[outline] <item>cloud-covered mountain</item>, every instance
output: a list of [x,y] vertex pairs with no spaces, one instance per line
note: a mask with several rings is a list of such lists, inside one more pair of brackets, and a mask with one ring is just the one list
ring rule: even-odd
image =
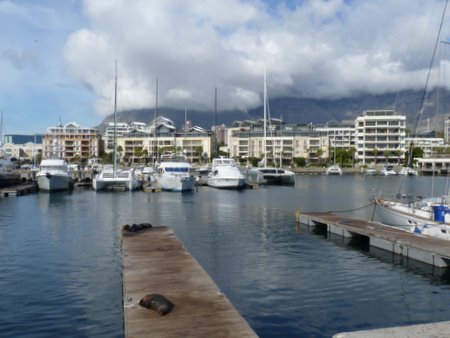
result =
[[[271,100],[269,105],[271,117],[281,118],[288,123],[306,123],[321,124],[331,121],[353,120],[365,110],[372,109],[394,109],[398,112],[407,116],[407,125],[412,131],[414,126],[424,92],[414,91],[404,91],[397,94],[362,95],[352,98],[329,100],[290,98],[279,98]],[[419,129],[427,128],[429,123],[431,129],[440,129],[443,121],[450,113],[450,92],[446,90],[432,91],[426,98],[425,108],[420,118]],[[214,113],[210,111],[187,110],[186,115],[184,110],[163,107],[158,109],[158,115],[164,116],[174,121],[177,127],[182,127],[186,116],[194,125],[198,125],[208,129],[214,124]],[[235,120],[258,119],[263,117],[263,107],[261,106],[246,112],[237,110],[221,111],[217,113],[217,124],[231,125]],[[138,109],[118,112],[116,121],[123,122],[141,121],[148,124],[155,118],[155,109]],[[111,114],[97,127],[103,132],[108,122],[114,120]]]

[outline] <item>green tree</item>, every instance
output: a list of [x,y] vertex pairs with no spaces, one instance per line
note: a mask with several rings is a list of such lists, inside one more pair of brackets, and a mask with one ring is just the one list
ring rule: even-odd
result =
[[303,157],[296,157],[294,158],[293,159],[293,160],[296,166],[299,167],[305,167],[306,165],[306,159]]
[[148,163],[149,158],[149,154],[147,149],[145,149],[142,151],[142,155],[144,158],[145,165],[149,164]]
[[316,152],[316,155],[318,158],[320,164],[322,162],[322,158],[324,151],[322,149],[318,149]]
[[200,163],[202,162],[202,158],[201,156],[203,152],[203,147],[201,146],[197,146],[194,148],[194,152],[195,156],[198,156],[199,158]]
[[383,153],[386,160],[386,164],[387,163],[389,162],[389,158],[391,155],[391,151],[387,150],[386,149]]
[[143,156],[144,156],[144,152],[142,147],[136,147],[134,150],[134,157],[138,158],[139,159],[139,163],[142,162],[140,161]]

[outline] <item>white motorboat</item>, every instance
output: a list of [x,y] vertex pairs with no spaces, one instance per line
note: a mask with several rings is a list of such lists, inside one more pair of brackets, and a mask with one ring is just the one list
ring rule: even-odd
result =
[[191,164],[189,163],[184,155],[170,154],[163,154],[161,157],[161,162],[157,168],[156,176],[156,180],[160,185],[162,190],[177,192],[184,192],[193,190],[196,182],[195,177],[191,175]]
[[330,165],[326,170],[326,175],[342,175],[342,170],[340,166],[336,164],[332,164],[334,165]]
[[36,175],[37,184],[40,191],[48,191],[46,192],[69,190],[73,188],[73,180],[68,168],[67,162],[63,159],[45,159],[41,161],[40,168]]
[[391,165],[385,165],[381,171],[380,172],[381,175],[388,176],[392,176],[397,175],[399,174],[395,171],[393,166]]
[[213,159],[211,171],[208,177],[208,186],[216,188],[229,189],[242,189],[245,184],[245,177],[240,171],[234,159],[221,157]]
[[112,165],[105,165],[102,170],[93,178],[92,185],[94,190],[99,191],[106,190],[111,191],[116,190],[120,191],[127,190],[135,190],[141,187],[142,183],[138,177],[135,173],[133,169],[122,169],[116,168]]

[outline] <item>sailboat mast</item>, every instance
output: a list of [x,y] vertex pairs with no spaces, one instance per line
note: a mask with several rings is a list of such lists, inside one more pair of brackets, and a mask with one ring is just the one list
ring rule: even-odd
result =
[[156,163],[158,148],[157,128],[158,107],[158,78],[156,78],[155,100],[155,104],[154,121],[154,149],[153,153],[154,159],[154,164]]
[[113,144],[113,170],[114,176],[116,172],[116,163],[117,159],[116,152],[117,151],[116,146],[116,119],[117,101],[117,59],[115,62],[115,80],[114,99],[114,125]]
[[264,132],[263,150],[264,162],[264,166],[268,165],[267,164],[266,152],[267,146],[266,142],[267,132],[266,118],[267,116],[267,84],[266,75],[266,71],[264,68],[264,101],[263,105],[264,109],[264,126],[263,124]]
[[214,131],[212,132],[213,140],[212,139],[213,145],[212,158],[216,157],[217,155],[217,138],[216,134],[217,122],[217,87],[215,87],[214,94],[214,121],[213,125],[214,127]]

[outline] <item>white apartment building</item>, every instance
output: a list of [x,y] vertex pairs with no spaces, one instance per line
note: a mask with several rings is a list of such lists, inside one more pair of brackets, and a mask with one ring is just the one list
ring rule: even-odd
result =
[[265,137],[261,122],[244,121],[241,125],[232,128],[228,128],[228,146],[229,156],[237,159],[244,160],[251,158],[257,158],[262,159],[264,156],[264,146],[268,163],[277,164],[281,161],[283,165],[290,165],[294,158],[302,157],[311,160],[318,160],[327,158],[329,154],[328,138],[325,132],[312,129],[311,126],[303,126],[285,125],[281,124],[277,126],[271,125],[271,130],[267,132]]
[[355,130],[354,121],[350,121],[352,122],[342,123],[326,124],[325,126],[316,128],[317,131],[321,131],[325,132],[328,137],[329,143],[330,148],[339,148],[343,149],[348,150],[355,147],[355,136],[356,132]]
[[116,126],[114,129],[114,122],[109,122],[104,134],[103,139],[105,148],[105,152],[109,153],[113,151],[114,133],[115,128],[116,139],[120,137],[127,133],[134,131],[146,131],[147,127],[145,123],[141,122],[131,122],[130,124],[125,122],[116,122]]
[[74,122],[70,122],[65,125],[60,124],[55,127],[49,127],[43,136],[42,143],[42,158],[45,159],[54,157],[59,158],[63,158],[68,162],[77,162],[100,156],[99,155],[100,149],[100,137],[97,128],[86,128],[80,126]]
[[417,137],[413,138],[405,138],[405,146],[408,151],[411,146],[411,144],[422,149],[423,151],[423,157],[430,157],[434,155],[437,149],[441,149],[446,146],[444,144],[444,139],[442,138],[426,138]]
[[397,113],[393,110],[365,110],[355,121],[355,134],[356,158],[362,165],[384,163],[398,163],[404,158],[404,154],[406,150],[405,137],[405,133],[406,117]]

